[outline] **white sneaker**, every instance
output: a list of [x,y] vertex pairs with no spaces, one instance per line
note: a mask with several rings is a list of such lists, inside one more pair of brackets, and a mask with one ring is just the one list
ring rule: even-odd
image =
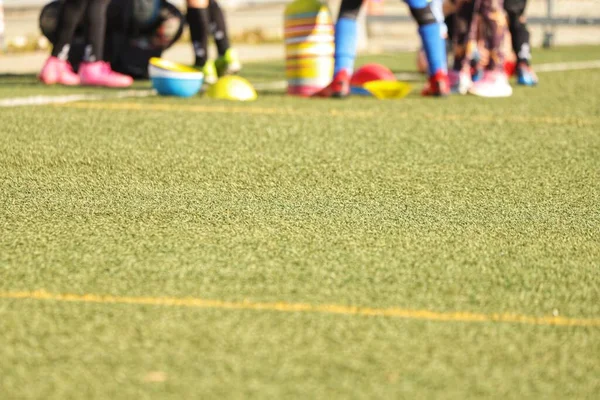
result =
[[451,89],[451,92],[455,94],[463,94],[461,95],[467,94],[469,90],[473,84],[472,79],[470,73],[465,71],[461,71],[451,70],[449,73],[449,77]]
[[512,95],[513,90],[509,83],[508,78],[504,72],[496,70],[490,71],[485,70],[482,79],[472,84],[468,92],[476,96],[493,98],[500,97],[508,97]]

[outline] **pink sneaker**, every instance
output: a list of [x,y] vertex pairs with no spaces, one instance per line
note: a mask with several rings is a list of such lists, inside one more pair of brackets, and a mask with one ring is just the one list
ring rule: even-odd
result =
[[53,56],[51,56],[46,61],[39,75],[39,79],[44,83],[48,85],[59,84],[70,86],[80,85],[80,78],[73,70],[70,64],[66,61]]
[[474,83],[469,90],[469,93],[483,97],[508,97],[512,95],[512,88],[508,82],[508,78],[503,70],[491,70],[493,71],[485,70],[482,79]]
[[82,63],[79,69],[79,74],[82,85],[91,86],[100,86],[118,88],[130,86],[133,82],[133,79],[129,76],[118,73],[112,70],[109,63],[101,61],[95,62],[86,62]]

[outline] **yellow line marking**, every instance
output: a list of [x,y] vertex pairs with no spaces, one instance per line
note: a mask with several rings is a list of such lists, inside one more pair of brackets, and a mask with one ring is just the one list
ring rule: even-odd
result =
[[485,322],[516,323],[534,325],[587,327],[600,327],[600,318],[572,318],[556,316],[530,316],[511,313],[497,313],[489,314],[466,312],[439,312],[427,310],[416,310],[396,308],[377,308],[337,305],[333,304],[315,305],[303,303],[238,301],[228,301],[186,297],[182,298],[172,297],[138,297],[86,294],[66,294],[52,293],[41,290],[36,291],[0,292],[0,299],[26,299],[84,303],[119,304],[148,305],[216,309],[316,313],[365,316],[391,317],[416,320],[466,322]]
[[[187,105],[164,103],[101,102],[78,102],[80,103],[57,104],[53,107],[80,109],[138,111],[161,111],[219,113],[228,114],[284,115],[303,115],[313,117],[341,116],[347,118],[361,118],[378,116],[382,114],[380,110],[364,111],[331,109],[327,110],[314,110],[280,107],[229,106]],[[600,124],[600,118],[592,116],[584,117],[529,116],[507,115],[500,116],[488,115],[476,115],[417,113],[398,112],[389,114],[390,118],[415,120],[460,121],[501,123],[505,122],[518,123],[534,123],[556,125],[575,125],[579,126]]]

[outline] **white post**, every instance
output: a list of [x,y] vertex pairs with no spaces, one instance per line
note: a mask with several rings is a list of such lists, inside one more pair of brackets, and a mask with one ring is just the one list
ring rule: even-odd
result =
[[554,0],[547,0],[547,11],[546,22],[543,41],[543,48],[549,48],[553,45],[554,39],[554,25],[552,20],[554,13]]

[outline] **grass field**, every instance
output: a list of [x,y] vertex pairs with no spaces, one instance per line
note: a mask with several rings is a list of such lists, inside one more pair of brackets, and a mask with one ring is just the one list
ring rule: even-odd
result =
[[[0,109],[0,399],[365,398],[598,398],[600,383],[600,69],[540,73],[541,85],[534,89],[516,88],[513,98],[488,100],[472,97],[426,99],[414,94],[398,102],[356,98],[344,101],[289,98],[273,91],[246,105],[205,99],[131,98]],[[0,77],[0,97],[88,93],[112,95],[106,90],[43,88],[30,77]],[[600,46],[536,51],[537,63],[600,59]],[[282,63],[248,64],[244,74],[255,82],[281,79]],[[397,71],[413,70],[413,54],[364,58],[385,63]]]

